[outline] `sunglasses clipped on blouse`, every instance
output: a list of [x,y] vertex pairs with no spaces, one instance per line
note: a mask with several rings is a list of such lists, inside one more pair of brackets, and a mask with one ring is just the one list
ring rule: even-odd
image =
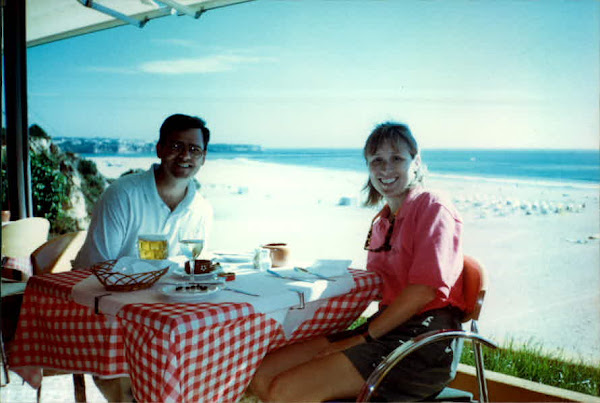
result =
[[365,242],[364,249],[370,252],[377,252],[390,251],[392,248],[391,243],[391,239],[394,229],[395,220],[395,216],[392,216],[392,219],[390,221],[390,225],[386,234],[383,245],[376,248],[371,248],[370,243],[371,245],[371,240],[372,236],[373,226],[375,222],[380,216],[378,213],[373,219]]

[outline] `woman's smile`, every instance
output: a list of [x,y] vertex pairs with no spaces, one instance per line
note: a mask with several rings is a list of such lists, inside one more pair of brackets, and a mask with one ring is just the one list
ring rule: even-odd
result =
[[410,153],[408,145],[404,143],[392,144],[389,142],[385,142],[380,145],[374,154],[367,156],[371,182],[376,191],[380,193],[386,200],[390,207],[401,205],[409,186],[414,179],[415,163]]
[[379,180],[385,185],[389,185],[395,183],[398,179],[398,177],[393,177],[395,178],[380,178]]

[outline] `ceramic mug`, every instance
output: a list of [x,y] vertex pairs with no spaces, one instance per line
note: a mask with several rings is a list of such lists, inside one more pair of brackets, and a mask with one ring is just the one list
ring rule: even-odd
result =
[[273,267],[281,267],[286,265],[289,255],[289,249],[286,243],[270,243],[268,244],[262,245],[262,249],[263,248],[270,250],[271,258]]
[[[189,274],[203,274],[208,273],[214,270],[213,265],[211,260],[199,259],[201,260],[196,260],[192,262],[187,261],[185,265],[185,271]],[[191,267],[193,263],[193,268]]]

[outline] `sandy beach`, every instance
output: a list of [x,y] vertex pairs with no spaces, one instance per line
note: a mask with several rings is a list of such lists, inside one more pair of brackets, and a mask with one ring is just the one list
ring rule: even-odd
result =
[[[464,251],[480,260],[488,268],[491,284],[480,323],[481,331],[499,342],[510,340],[532,343],[549,352],[561,352],[565,355],[600,366],[600,248],[598,236],[600,224],[598,187],[469,178],[460,178],[430,174],[426,186],[449,193],[464,218]],[[247,251],[267,242],[287,242],[292,249],[292,259],[296,262],[309,262],[318,258],[351,258],[355,268],[365,267],[366,253],[362,248],[370,222],[377,210],[361,207],[363,196],[361,190],[367,174],[335,170],[258,162],[244,159],[227,160],[214,158],[208,160],[196,178],[202,183],[202,192],[215,208],[215,223],[208,247],[214,251]],[[93,157],[103,175],[114,178],[130,168],[147,168],[155,159],[147,158]]]

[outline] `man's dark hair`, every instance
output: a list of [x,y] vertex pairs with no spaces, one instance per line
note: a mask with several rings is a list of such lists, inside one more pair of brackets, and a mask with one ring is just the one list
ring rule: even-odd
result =
[[168,138],[172,133],[189,129],[193,129],[197,128],[201,130],[203,137],[204,149],[206,152],[210,137],[210,132],[204,120],[198,117],[181,114],[174,114],[165,119],[160,128],[159,144],[164,144]]

